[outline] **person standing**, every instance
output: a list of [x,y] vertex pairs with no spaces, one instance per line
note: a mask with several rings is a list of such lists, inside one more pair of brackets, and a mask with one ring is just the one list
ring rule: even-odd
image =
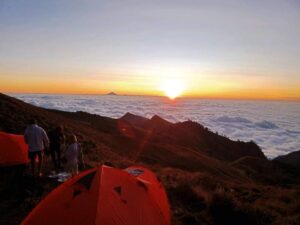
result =
[[67,171],[73,175],[71,176],[73,176],[79,173],[79,171],[78,167],[81,165],[83,169],[84,166],[83,155],[81,147],[82,146],[78,143],[77,138],[75,135],[72,135],[71,138],[71,143],[68,147],[65,153],[65,157],[67,161],[66,166]]
[[35,160],[37,156],[38,158],[38,176],[42,176],[41,169],[42,169],[43,155],[43,150],[47,149],[49,146],[49,140],[47,135],[45,131],[42,127],[38,126],[36,121],[33,119],[31,120],[30,120],[24,134],[25,141],[27,144],[29,148],[29,158],[31,163],[32,175],[35,176]]
[[49,148],[55,171],[58,172],[58,168],[59,170],[61,167],[61,145],[63,145],[65,141],[65,137],[63,133],[63,129],[62,126],[58,126],[50,132],[49,133],[50,144],[50,148]]

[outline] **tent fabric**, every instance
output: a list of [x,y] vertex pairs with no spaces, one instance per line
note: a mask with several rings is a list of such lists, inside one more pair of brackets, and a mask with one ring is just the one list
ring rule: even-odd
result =
[[20,164],[26,164],[28,161],[28,147],[26,143],[25,142],[24,137],[23,135],[19,135],[11,134],[3,132],[0,131],[0,166],[2,167],[19,165]]
[[[150,196],[151,194],[152,198],[156,200],[155,204],[159,207],[165,218],[169,218],[170,216],[169,205],[168,201],[163,200],[168,198],[167,197],[165,192],[163,185],[162,185],[153,172],[144,167],[138,166],[133,166],[128,168],[125,170],[131,174],[135,174],[135,176],[138,180],[143,182],[146,186],[149,186],[148,190]],[[138,170],[138,175],[137,173]]]
[[[146,168],[142,167],[131,167],[126,170],[122,170],[106,166],[100,166],[94,169],[86,171],[72,178],[57,188],[46,197],[25,219],[21,225],[81,225],[83,224],[88,225],[170,225],[170,212],[168,200],[165,191],[163,187],[152,172]],[[139,170],[142,172],[138,175],[134,175],[129,171]]]

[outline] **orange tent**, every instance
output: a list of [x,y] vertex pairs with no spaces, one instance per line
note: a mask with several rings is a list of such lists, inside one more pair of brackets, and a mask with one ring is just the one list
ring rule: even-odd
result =
[[22,225],[93,225],[170,225],[170,214],[168,200],[164,189],[153,173],[144,167],[131,167],[125,170],[121,170],[106,166],[100,166],[96,168],[82,173],[72,178],[57,188],[44,199],[25,219],[22,223]]
[[0,131],[0,166],[12,166],[22,164],[24,164],[28,162],[28,147],[24,140],[24,136],[22,135],[18,135],[10,134],[3,132]]

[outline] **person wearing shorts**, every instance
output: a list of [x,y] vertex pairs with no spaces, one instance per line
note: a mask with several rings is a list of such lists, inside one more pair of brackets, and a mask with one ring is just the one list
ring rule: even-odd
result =
[[38,157],[38,176],[42,176],[41,169],[42,169],[43,155],[43,150],[49,146],[49,140],[47,135],[45,131],[42,127],[38,126],[35,120],[30,120],[30,121],[25,131],[24,136],[25,141],[28,145],[29,157],[31,164],[32,175],[35,176],[35,171],[36,157]]

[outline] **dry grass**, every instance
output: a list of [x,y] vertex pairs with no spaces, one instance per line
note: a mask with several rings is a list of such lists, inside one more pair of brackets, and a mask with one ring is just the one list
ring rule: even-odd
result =
[[190,172],[169,168],[165,168],[157,171],[167,190],[173,213],[173,225],[189,224],[187,225],[205,224],[226,225],[230,224],[255,225],[275,225],[280,224],[293,225],[300,224],[300,189],[295,188],[284,188],[280,186],[271,186],[252,182],[240,184],[229,181],[223,180],[205,173],[195,172]]
[[[133,164],[143,164],[154,170],[165,187],[171,204],[173,225],[295,225],[300,225],[300,177],[296,178],[278,168],[271,162],[264,159],[258,147],[253,143],[234,142],[211,132],[202,126],[192,122],[185,122],[170,126],[159,120],[149,122],[155,132],[145,139],[145,134],[148,134],[143,127],[139,128],[127,126],[133,132],[130,137],[124,136],[118,128],[119,121],[85,113],[69,113],[46,110],[0,95],[0,130],[16,133],[22,133],[28,120],[34,116],[47,131],[58,124],[63,124],[66,134],[76,133],[82,145],[88,167],[92,167],[105,162],[120,168],[125,168]],[[3,198],[3,183],[0,187],[0,224],[14,225],[19,223],[39,201],[57,185],[52,183],[48,180],[38,180],[43,190],[39,196],[25,198],[21,205],[15,199]],[[238,158],[244,154],[250,150],[252,156],[260,156],[260,160],[254,157]],[[50,164],[45,166],[45,174],[52,168]],[[132,158],[138,154],[142,157]],[[228,162],[232,159],[238,159],[233,162]],[[28,199],[33,200],[28,204]]]

